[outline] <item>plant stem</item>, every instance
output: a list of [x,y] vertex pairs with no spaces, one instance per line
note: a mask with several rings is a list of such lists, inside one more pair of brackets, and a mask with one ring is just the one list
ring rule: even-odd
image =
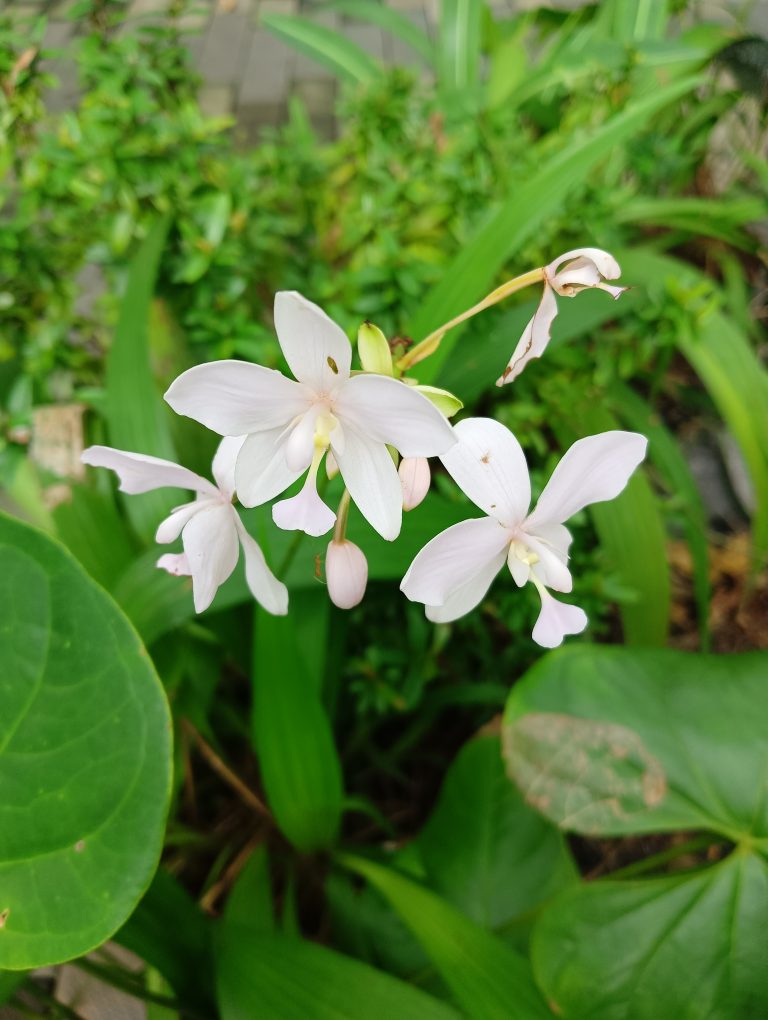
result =
[[718,836],[703,834],[671,848],[611,872],[606,877],[611,879],[618,878],[625,878],[644,873],[666,863],[684,855],[724,841]]
[[534,283],[542,282],[545,278],[544,268],[540,267],[504,283],[489,294],[478,303],[441,326],[430,334],[401,358],[397,361],[397,367],[401,374],[406,370],[431,355],[439,346],[445,333],[455,326],[463,322],[514,293]]
[[347,523],[350,503],[351,498],[348,490],[345,488],[339,504],[333,538],[334,542],[342,542],[345,537]]
[[271,821],[272,817],[266,805],[232,770],[220,757],[189,720],[185,719],[181,722],[185,729],[193,738],[200,752],[214,771],[240,796],[244,803],[255,811],[261,816]]

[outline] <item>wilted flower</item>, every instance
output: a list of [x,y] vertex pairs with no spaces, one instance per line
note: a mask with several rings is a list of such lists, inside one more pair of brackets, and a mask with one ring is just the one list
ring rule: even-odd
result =
[[427,617],[436,622],[448,622],[463,616],[480,603],[505,561],[518,587],[530,580],[538,590],[542,605],[532,638],[545,648],[558,646],[566,635],[583,631],[588,619],[580,608],[559,602],[546,589],[570,593],[573,583],[567,564],[571,535],[562,523],[588,504],[612,499],[620,493],[645,454],[648,440],[635,432],[611,431],[581,439],[573,444],[556,467],[534,510],[529,513],[531,491],[527,463],[518,441],[508,429],[492,419],[478,418],[464,420],[454,428],[459,441],[441,460],[457,484],[487,516],[455,524],[431,540],[416,556],[400,586],[409,599],[425,603]]
[[404,458],[400,463],[398,471],[402,488],[403,498],[403,509],[407,511],[414,509],[423,501],[429,491],[431,476],[429,464],[425,458]]
[[455,442],[450,424],[424,395],[386,375],[350,374],[352,348],[344,332],[318,307],[295,292],[279,292],[275,300],[275,325],[281,348],[297,382],[265,367],[237,361],[220,361],[192,368],[176,379],[165,395],[173,409],[224,435],[246,435],[235,472],[237,494],[245,506],[255,506],[273,499],[309,469],[305,485],[298,495],[274,505],[273,518],[280,527],[320,536],[332,527],[336,516],[317,495],[316,474],[325,452],[330,448],[349,493],[365,518],[388,541],[397,537],[401,528],[402,502],[400,483],[387,444],[408,457],[444,454]]
[[594,248],[583,248],[567,252],[545,267],[545,285],[540,303],[533,317],[528,323],[506,368],[496,384],[501,386],[512,381],[520,375],[529,361],[541,356],[549,342],[552,323],[557,315],[556,294],[571,298],[584,289],[595,288],[605,290],[616,300],[627,287],[612,286],[604,281],[619,278],[621,271],[619,265],[610,253]]
[[163,554],[156,564],[176,576],[185,575],[192,577],[195,611],[200,613],[210,606],[218,588],[231,574],[238,560],[239,546],[243,548],[247,583],[256,600],[271,614],[285,615],[288,607],[288,590],[271,572],[258,545],[244,527],[232,503],[235,462],[245,437],[231,437],[222,440],[213,461],[212,470],[216,485],[184,467],[162,459],[102,446],[92,446],[84,451],[81,460],[88,465],[108,468],[116,472],[120,480],[120,489],[131,495],[166,487],[174,487],[196,491],[196,500],[177,507],[157,528],[156,541],[162,544],[173,542],[181,535],[184,552],[180,554]]
[[332,602],[341,609],[350,609],[360,603],[366,590],[368,571],[367,560],[359,547],[347,539],[338,540],[334,538],[327,547],[325,568],[328,592]]

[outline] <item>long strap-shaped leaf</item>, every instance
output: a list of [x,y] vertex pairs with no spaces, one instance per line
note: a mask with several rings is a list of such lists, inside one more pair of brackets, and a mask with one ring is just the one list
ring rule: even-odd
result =
[[[560,207],[567,196],[582,185],[597,162],[630,137],[659,110],[692,89],[700,79],[693,77],[657,90],[652,94],[630,104],[591,135],[578,137],[542,166],[499,207],[492,209],[485,223],[447,269],[440,281],[428,295],[407,332],[415,339],[420,339],[482,298],[492,285],[495,275],[512,254]],[[419,367],[422,382],[432,381],[446,360],[461,331],[459,327],[444,337],[440,349]]]
[[427,34],[405,15],[383,3],[376,0],[331,0],[326,6],[331,10],[377,26],[403,41],[432,65],[435,57],[435,52],[431,41]]
[[366,859],[342,854],[341,863],[364,877],[386,898],[420,942],[469,1020],[543,1020],[551,1016],[534,982],[530,966],[526,959],[432,891],[395,870]]
[[[126,290],[122,300],[114,337],[106,362],[106,414],[110,444],[118,448],[174,460],[175,456],[166,410],[161,400],[152,373],[150,358],[150,312],[160,259],[169,228],[169,219],[165,217],[155,223],[130,265]],[[152,541],[159,522],[179,500],[179,493],[161,490],[127,498],[125,502],[126,513],[136,531],[148,541]]]
[[471,88],[477,84],[480,65],[481,29],[483,6],[482,0],[442,0],[439,34],[438,59],[440,83],[442,88],[447,91]]
[[304,17],[276,14],[262,15],[261,22],[265,27],[299,51],[327,67],[341,78],[362,83],[372,82],[381,74],[381,67],[363,49],[340,33],[323,25],[317,24]]

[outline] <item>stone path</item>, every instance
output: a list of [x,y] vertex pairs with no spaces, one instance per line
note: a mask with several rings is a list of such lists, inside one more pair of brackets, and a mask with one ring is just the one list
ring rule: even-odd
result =
[[[209,115],[234,114],[240,133],[247,142],[254,139],[263,125],[275,125],[285,120],[291,95],[302,97],[314,127],[324,138],[334,134],[334,107],[338,86],[334,75],[318,63],[292,49],[260,25],[260,17],[265,13],[306,14],[330,28],[338,29],[379,61],[425,69],[421,57],[400,40],[369,24],[338,15],[309,0],[202,0],[183,19],[193,63],[203,80],[199,101]],[[65,19],[72,0],[11,0],[9,8],[21,16],[45,11],[49,18],[44,44],[48,49],[66,51],[67,43],[86,26]],[[49,65],[61,84],[48,98],[51,110],[70,108],[77,96],[76,70],[71,60],[60,54]],[[441,0],[385,0],[434,38]],[[743,0],[697,0],[689,5],[695,16],[734,23],[732,11],[743,7]],[[149,23],[164,15],[169,0],[131,0],[128,6],[127,24]],[[493,11],[502,16],[540,4],[536,0],[490,0]],[[768,31],[768,1],[753,3],[752,30]],[[548,0],[547,6],[578,7],[583,0]]]

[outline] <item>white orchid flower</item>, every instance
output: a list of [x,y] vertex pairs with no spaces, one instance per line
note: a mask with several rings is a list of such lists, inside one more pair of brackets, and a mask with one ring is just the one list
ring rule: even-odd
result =
[[162,544],[173,542],[181,535],[184,553],[162,555],[156,565],[175,575],[191,575],[195,610],[201,614],[211,603],[218,589],[235,569],[241,545],[244,553],[246,579],[253,596],[265,610],[276,615],[286,615],[288,607],[288,593],[285,585],[272,574],[258,545],[244,527],[232,502],[236,459],[244,440],[243,436],[222,439],[213,461],[212,472],[216,484],[175,463],[162,459],[103,446],[90,446],[80,457],[85,464],[112,469],[120,479],[120,490],[129,494],[138,494],[165,487],[174,487],[196,491],[196,500],[177,507],[157,528],[156,541]]
[[571,535],[563,523],[587,504],[613,499],[624,489],[631,475],[645,455],[647,440],[638,433],[611,431],[581,439],[569,449],[555,469],[534,510],[529,512],[531,489],[526,459],[516,437],[500,423],[486,418],[465,419],[454,428],[459,441],[441,460],[456,483],[487,516],[458,523],[435,537],[417,555],[400,585],[409,600],[425,603],[427,617],[434,622],[448,622],[463,616],[480,603],[506,560],[516,585],[521,586],[530,580],[538,590],[542,605],[532,636],[543,647],[558,647],[565,635],[582,632],[588,619],[580,608],[557,601],[547,589],[570,593],[573,582],[567,564]]
[[541,357],[550,340],[551,326],[558,312],[556,296],[572,297],[584,289],[593,288],[604,290],[616,299],[628,288],[610,285],[604,281],[619,278],[621,272],[618,262],[608,253],[597,248],[582,248],[567,252],[544,267],[545,285],[540,303],[533,317],[527,324],[519,342],[502,375],[495,385],[501,386],[511,382],[518,377],[531,360]]
[[407,458],[443,454],[456,442],[450,424],[426,397],[392,377],[368,374],[350,375],[352,347],[345,333],[319,307],[295,292],[278,292],[275,301],[275,327],[283,354],[297,381],[264,367],[233,360],[206,364],[188,370],[176,379],[164,396],[173,409],[224,435],[247,435],[236,464],[236,494],[245,506],[256,506],[275,498],[309,469],[302,492],[275,505],[272,516],[279,527],[319,536],[329,531],[336,517],[316,493],[316,476],[323,457],[330,448],[346,487],[366,520],[387,540],[396,539],[402,523],[402,494],[398,474],[386,444],[391,445]]

